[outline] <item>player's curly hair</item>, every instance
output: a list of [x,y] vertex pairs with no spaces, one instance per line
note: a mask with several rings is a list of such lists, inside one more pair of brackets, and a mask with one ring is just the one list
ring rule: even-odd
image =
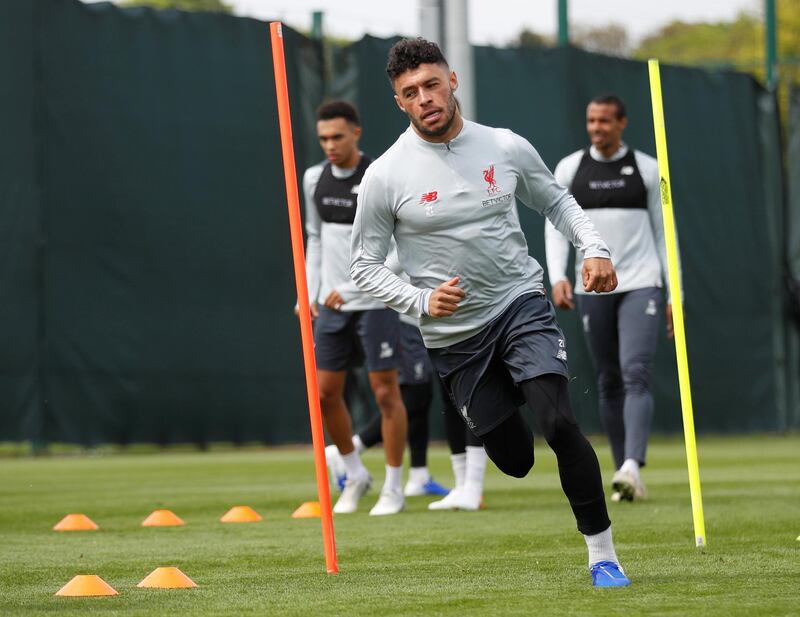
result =
[[316,120],[329,120],[339,118],[343,118],[348,122],[356,126],[360,126],[360,122],[358,112],[354,105],[344,100],[334,100],[323,103],[317,110]]
[[393,83],[395,79],[405,72],[416,68],[422,64],[440,64],[447,68],[448,64],[441,50],[437,44],[422,38],[402,39],[393,45],[389,52],[386,70],[389,80]]

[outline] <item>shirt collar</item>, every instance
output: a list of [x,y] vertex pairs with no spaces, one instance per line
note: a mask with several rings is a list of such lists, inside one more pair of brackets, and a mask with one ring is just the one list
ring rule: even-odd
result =
[[620,147],[610,158],[606,158],[599,152],[595,146],[590,146],[590,155],[594,160],[602,162],[611,162],[619,160],[627,155],[629,149],[626,143],[622,141]]
[[406,131],[410,139],[424,147],[430,148],[434,150],[451,150],[465,141],[472,129],[472,122],[465,119],[462,117],[463,124],[460,132],[452,139],[448,142],[438,143],[430,142],[424,139],[419,135],[410,123]]

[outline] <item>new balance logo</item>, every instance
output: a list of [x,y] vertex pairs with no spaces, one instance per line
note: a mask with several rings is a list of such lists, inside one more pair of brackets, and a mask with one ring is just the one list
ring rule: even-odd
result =
[[420,200],[420,205],[425,205],[425,210],[426,216],[430,217],[435,215],[434,203],[438,201],[438,191],[430,191],[432,192],[423,193]]
[[438,191],[431,191],[433,192],[423,193],[421,197],[420,204],[425,204],[432,203],[438,200]]

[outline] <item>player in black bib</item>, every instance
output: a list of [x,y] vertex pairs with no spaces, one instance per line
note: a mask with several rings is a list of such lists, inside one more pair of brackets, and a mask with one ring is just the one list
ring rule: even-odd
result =
[[371,160],[360,152],[357,144],[362,130],[354,106],[342,101],[334,101],[319,107],[317,118],[317,133],[327,161],[306,171],[303,182],[306,201],[307,265],[308,284],[312,315],[315,319],[314,331],[317,369],[322,410],[327,432],[341,454],[347,473],[347,481],[333,511],[340,514],[354,512],[361,498],[371,486],[372,480],[352,442],[351,418],[343,397],[347,369],[364,361],[369,374],[369,381],[382,417],[382,434],[386,459],[386,479],[378,501],[369,513],[373,515],[395,514],[403,510],[402,464],[407,428],[407,415],[398,384],[398,314],[356,288],[349,275],[350,240],[360,182]]
[[[658,332],[659,317],[665,310],[663,289],[668,279],[659,188],[658,161],[643,153],[629,148],[621,139],[627,123],[625,104],[613,94],[592,99],[587,108],[587,129],[592,145],[565,158],[556,166],[555,177],[560,184],[567,186],[607,243],[616,268],[619,284],[615,291],[598,295],[582,293],[580,286],[575,290],[584,330],[596,370],[600,417],[609,438],[616,469],[613,479],[612,501],[643,499],[647,493],[639,471],[646,461],[647,442],[653,411],[651,387],[651,370]],[[566,274],[569,243],[551,224],[545,228],[547,259],[554,304],[561,309],[574,308],[572,285]],[[667,329],[671,336],[671,305],[666,303]],[[576,270],[581,267],[582,255],[576,257]]]

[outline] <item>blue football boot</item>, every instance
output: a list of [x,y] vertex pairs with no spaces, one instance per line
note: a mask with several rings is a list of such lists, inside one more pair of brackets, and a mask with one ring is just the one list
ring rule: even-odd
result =
[[617,563],[609,561],[601,561],[591,566],[590,570],[594,587],[623,587],[630,586],[631,582],[624,573],[620,565]]

